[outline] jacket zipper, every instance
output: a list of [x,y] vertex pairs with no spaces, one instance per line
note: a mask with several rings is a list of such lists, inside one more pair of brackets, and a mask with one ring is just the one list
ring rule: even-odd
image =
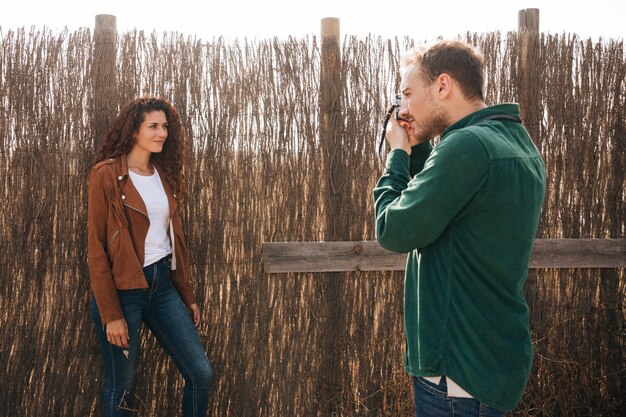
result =
[[118,235],[120,230],[118,228],[113,235],[112,237],[107,244],[107,249],[109,248],[115,239]]
[[147,217],[148,217],[147,213],[145,213],[139,209],[136,208],[126,203],[123,203],[123,205],[140,213]]

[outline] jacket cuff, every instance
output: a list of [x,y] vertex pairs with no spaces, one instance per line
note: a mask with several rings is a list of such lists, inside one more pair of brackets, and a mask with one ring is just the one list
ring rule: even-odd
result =
[[116,291],[114,295],[109,294],[105,294],[94,292],[99,313],[102,324],[104,325],[112,321],[121,319],[125,318]]
[[190,306],[197,303],[196,299],[193,293],[193,291],[189,283],[190,282],[177,282],[173,281],[174,285],[186,306]]
[[428,158],[433,148],[430,142],[424,142],[411,147],[410,164],[410,176],[412,177],[421,172],[424,166],[425,162]]

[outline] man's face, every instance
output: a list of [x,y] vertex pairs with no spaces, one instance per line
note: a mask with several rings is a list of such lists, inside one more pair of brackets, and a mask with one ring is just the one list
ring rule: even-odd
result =
[[415,139],[419,142],[426,140],[430,140],[441,134],[448,124],[445,120],[445,114],[442,109],[437,98],[437,82],[429,83],[423,76],[417,65],[410,65],[404,69],[400,87],[402,94],[402,104],[400,108],[399,116],[409,121],[410,127],[404,126],[407,130],[407,134]]

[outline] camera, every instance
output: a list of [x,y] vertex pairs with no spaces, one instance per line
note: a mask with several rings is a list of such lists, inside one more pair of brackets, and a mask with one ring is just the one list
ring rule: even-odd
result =
[[392,104],[392,111],[395,110],[395,116],[394,116],[397,120],[398,116],[399,109],[402,103],[402,93],[396,93],[394,96]]
[[389,120],[393,114],[394,118],[397,120],[404,120],[399,117],[399,113],[400,107],[402,103],[402,93],[396,93],[393,98],[392,103],[385,115],[383,123],[382,132],[379,143],[378,150],[379,155],[381,154],[383,147],[385,139],[386,130]]

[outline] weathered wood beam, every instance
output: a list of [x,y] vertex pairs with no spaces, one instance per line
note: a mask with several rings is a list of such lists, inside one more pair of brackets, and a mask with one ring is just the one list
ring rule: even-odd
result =
[[[345,241],[343,242],[267,242],[263,244],[264,273],[367,271],[384,271],[405,270],[406,254],[393,253],[382,248],[374,241]],[[536,239],[528,268],[626,268],[626,239]]]

